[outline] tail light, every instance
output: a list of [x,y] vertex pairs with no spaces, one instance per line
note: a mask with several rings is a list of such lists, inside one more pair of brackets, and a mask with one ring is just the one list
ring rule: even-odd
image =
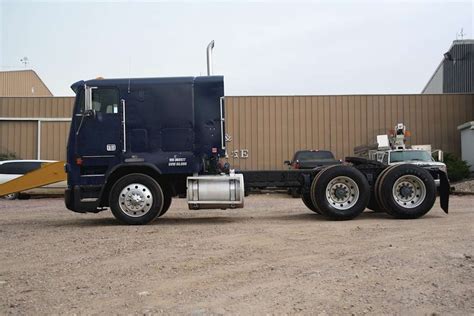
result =
[[294,163],[294,168],[296,169],[300,169],[300,164],[298,161]]

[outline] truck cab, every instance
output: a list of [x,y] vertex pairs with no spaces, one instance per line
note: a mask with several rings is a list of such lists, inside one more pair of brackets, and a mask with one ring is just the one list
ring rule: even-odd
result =
[[[66,206],[71,210],[77,212],[97,212],[109,206],[114,209],[110,202],[124,198],[118,208],[130,208],[124,212],[131,216],[138,215],[153,207],[165,208],[170,206],[172,196],[186,194],[186,181],[188,176],[215,175],[219,173],[218,159],[225,155],[224,138],[224,110],[223,106],[224,88],[222,75],[201,77],[155,78],[139,79],[100,79],[76,82],[71,86],[76,95],[68,142],[66,171],[68,176],[68,188],[66,192]],[[117,181],[130,174],[146,175],[147,179],[131,179],[138,185],[124,185],[124,192],[118,193],[114,191]],[[134,191],[130,195],[125,191]],[[157,191],[155,198],[152,191]]]

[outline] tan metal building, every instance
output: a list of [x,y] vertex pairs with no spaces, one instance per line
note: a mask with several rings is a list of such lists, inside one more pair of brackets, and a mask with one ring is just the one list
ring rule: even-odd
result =
[[460,136],[456,126],[474,118],[474,95],[450,94],[441,95],[357,95],[335,96],[300,96],[226,97],[226,130],[231,141],[227,143],[229,160],[232,166],[243,169],[282,169],[286,167],[282,161],[291,159],[294,152],[300,149],[330,149],[339,159],[352,154],[355,146],[375,143],[377,134],[385,134],[399,122],[404,122],[412,134],[409,144],[428,144],[445,151],[460,155]]
[[0,97],[32,97],[53,96],[51,92],[34,70],[16,70],[14,71],[0,71]]
[[[457,126],[467,121],[474,120],[474,94],[444,94],[440,95],[358,95],[336,96],[264,96],[226,97],[226,118],[227,144],[229,160],[233,167],[244,169],[284,169],[283,161],[290,158],[297,149],[330,149],[339,159],[351,155],[355,146],[375,142],[376,135],[385,133],[397,123],[404,122],[413,135],[410,140],[410,144],[430,144],[434,147],[460,155],[460,137]],[[74,98],[64,97],[17,98],[0,98],[0,152],[11,152],[24,159],[41,159],[64,160],[66,153],[66,145]]]
[[0,97],[0,153],[13,153],[18,157],[24,159],[35,159],[66,160],[66,145],[71,117],[74,98],[67,97]]

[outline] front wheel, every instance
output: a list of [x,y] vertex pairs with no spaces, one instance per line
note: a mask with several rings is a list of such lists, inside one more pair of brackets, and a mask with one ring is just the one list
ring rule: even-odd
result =
[[130,174],[123,177],[116,182],[111,190],[109,204],[113,214],[120,222],[131,225],[141,225],[149,223],[159,215],[163,208],[164,201],[163,192],[158,182],[149,176],[144,174]]

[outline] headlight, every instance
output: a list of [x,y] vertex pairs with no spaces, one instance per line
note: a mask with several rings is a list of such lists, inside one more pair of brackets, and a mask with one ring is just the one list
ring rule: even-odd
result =
[[439,166],[439,169],[444,172],[447,173],[447,169],[446,165],[441,165],[443,166]]

